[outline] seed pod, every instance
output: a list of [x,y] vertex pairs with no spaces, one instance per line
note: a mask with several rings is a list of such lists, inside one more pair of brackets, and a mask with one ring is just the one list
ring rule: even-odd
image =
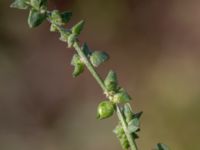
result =
[[111,104],[111,102],[107,100],[102,102],[98,105],[97,115],[97,119],[101,119],[99,120],[107,118],[113,115],[114,111],[114,106],[112,102]]
[[104,83],[105,85],[107,90],[110,91],[116,91],[117,89],[118,84],[117,81],[117,76],[115,72],[111,70],[110,72],[109,70],[109,72],[105,80],[104,79]]
[[81,74],[84,70],[84,64],[81,60],[78,54],[74,54],[74,55],[71,61],[71,65],[75,66],[74,67],[74,70],[72,74],[74,78],[75,77],[76,77]]
[[114,95],[113,100],[114,103],[126,103],[130,101],[131,99],[131,98],[128,94],[124,89],[121,89],[119,92]]

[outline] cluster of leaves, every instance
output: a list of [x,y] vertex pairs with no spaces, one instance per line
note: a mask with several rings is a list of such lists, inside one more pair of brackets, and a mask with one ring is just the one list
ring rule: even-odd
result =
[[[11,7],[21,9],[29,9],[28,24],[30,28],[36,27],[40,25],[44,20],[48,20],[51,24],[50,29],[51,32],[60,32],[60,40],[67,43],[69,48],[74,47],[78,53],[75,53],[71,61],[71,65],[75,68],[72,74],[74,78],[75,77],[79,76],[84,70],[85,67],[90,68],[94,74],[96,68],[109,59],[109,55],[102,51],[95,51],[90,49],[86,43],[79,47],[78,44],[78,37],[83,29],[84,25],[84,21],[83,20],[74,25],[73,27],[69,28],[65,27],[70,20],[72,13],[66,11],[61,13],[59,10],[47,11],[47,0],[15,0],[11,5]],[[103,85],[103,89],[107,99],[102,101],[98,106],[97,111],[97,118],[101,120],[101,119],[105,119],[110,117],[116,112],[119,105],[121,106],[119,112],[122,116],[123,120],[120,121],[114,130],[114,132],[118,138],[120,142],[123,149],[130,149],[130,142],[128,139],[127,135],[131,135],[131,139],[134,140],[138,138],[138,134],[136,133],[140,131],[140,122],[139,120],[143,112],[135,113],[133,112],[129,103],[131,99],[129,95],[126,90],[119,86],[117,78],[117,74],[112,70],[110,70],[107,75],[105,79],[101,81]],[[167,146],[163,144],[158,144],[155,150],[169,150]]]
[[11,5],[11,7],[21,9],[30,9],[29,13],[28,22],[29,27],[31,28],[39,26],[47,17],[47,10],[46,12],[47,6],[47,0],[15,0]]
[[[125,118],[127,126],[127,131],[125,132],[129,132],[132,136],[133,139],[136,139],[140,136],[136,135],[138,134],[136,133],[140,131],[140,122],[139,120],[142,114],[142,112],[137,113],[133,113],[133,112],[129,103],[126,103],[123,108],[123,114]],[[121,122],[120,121],[114,130],[114,132],[118,138],[122,147],[124,148],[122,149],[128,149],[130,146],[124,130],[123,129]]]

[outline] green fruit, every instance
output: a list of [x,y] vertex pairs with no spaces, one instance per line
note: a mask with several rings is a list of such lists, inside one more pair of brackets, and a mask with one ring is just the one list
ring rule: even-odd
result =
[[107,90],[110,91],[116,91],[117,89],[118,84],[117,81],[117,76],[115,72],[111,70],[110,70],[105,80],[104,79],[104,83],[105,85]]
[[131,99],[131,98],[127,92],[123,89],[120,90],[122,91],[120,91],[114,95],[113,100],[113,102],[117,104],[122,103],[126,103],[130,101]]
[[99,120],[107,118],[113,115],[114,111],[114,106],[112,102],[111,104],[111,102],[107,100],[102,102],[98,105],[97,115],[97,119],[101,119]]

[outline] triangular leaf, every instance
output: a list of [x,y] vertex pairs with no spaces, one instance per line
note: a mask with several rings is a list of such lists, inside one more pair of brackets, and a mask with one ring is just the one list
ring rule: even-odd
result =
[[39,9],[43,6],[46,6],[47,4],[47,0],[30,0],[31,5],[36,9],[40,10]]
[[65,24],[69,22],[72,16],[72,13],[70,12],[64,11],[66,12],[62,12],[61,14],[62,22],[65,23]]
[[86,43],[84,43],[82,47],[82,50],[87,57],[91,55],[91,51]]
[[109,59],[109,57],[107,53],[99,51],[95,51],[95,53],[94,51],[90,57],[90,60],[94,67],[97,67],[104,62]]
[[138,112],[133,115],[134,118],[136,118],[140,119],[143,113],[142,111],[140,112]]
[[15,0],[10,6],[11,8],[24,9],[28,9],[29,5],[28,7],[27,2],[29,0]]
[[72,29],[71,29],[73,34],[79,35],[81,32],[84,26],[84,22],[85,23],[82,19],[81,21],[72,27]]
[[138,118],[135,118],[131,120],[128,124],[128,129],[130,133],[132,133],[137,132],[140,127],[138,126],[140,126],[140,122]]
[[36,27],[40,25],[46,18],[46,16],[47,18],[46,13],[41,13],[38,11],[34,9],[31,9],[29,15],[28,20],[28,24],[30,28]]
[[69,35],[67,42],[68,42],[68,47],[71,48],[75,42],[77,38],[78,37],[74,34],[70,34],[72,35]]
[[134,117],[133,118],[134,115],[131,107],[129,103],[126,103],[124,106],[123,113],[124,111],[124,115],[126,119],[126,121],[127,123],[131,121]]

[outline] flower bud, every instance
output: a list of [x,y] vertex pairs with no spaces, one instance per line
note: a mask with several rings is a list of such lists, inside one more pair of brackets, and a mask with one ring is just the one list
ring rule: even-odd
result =
[[111,102],[107,100],[102,102],[98,105],[97,115],[97,119],[101,119],[99,120],[107,118],[113,115],[114,111],[114,106],[112,102],[111,104]]

